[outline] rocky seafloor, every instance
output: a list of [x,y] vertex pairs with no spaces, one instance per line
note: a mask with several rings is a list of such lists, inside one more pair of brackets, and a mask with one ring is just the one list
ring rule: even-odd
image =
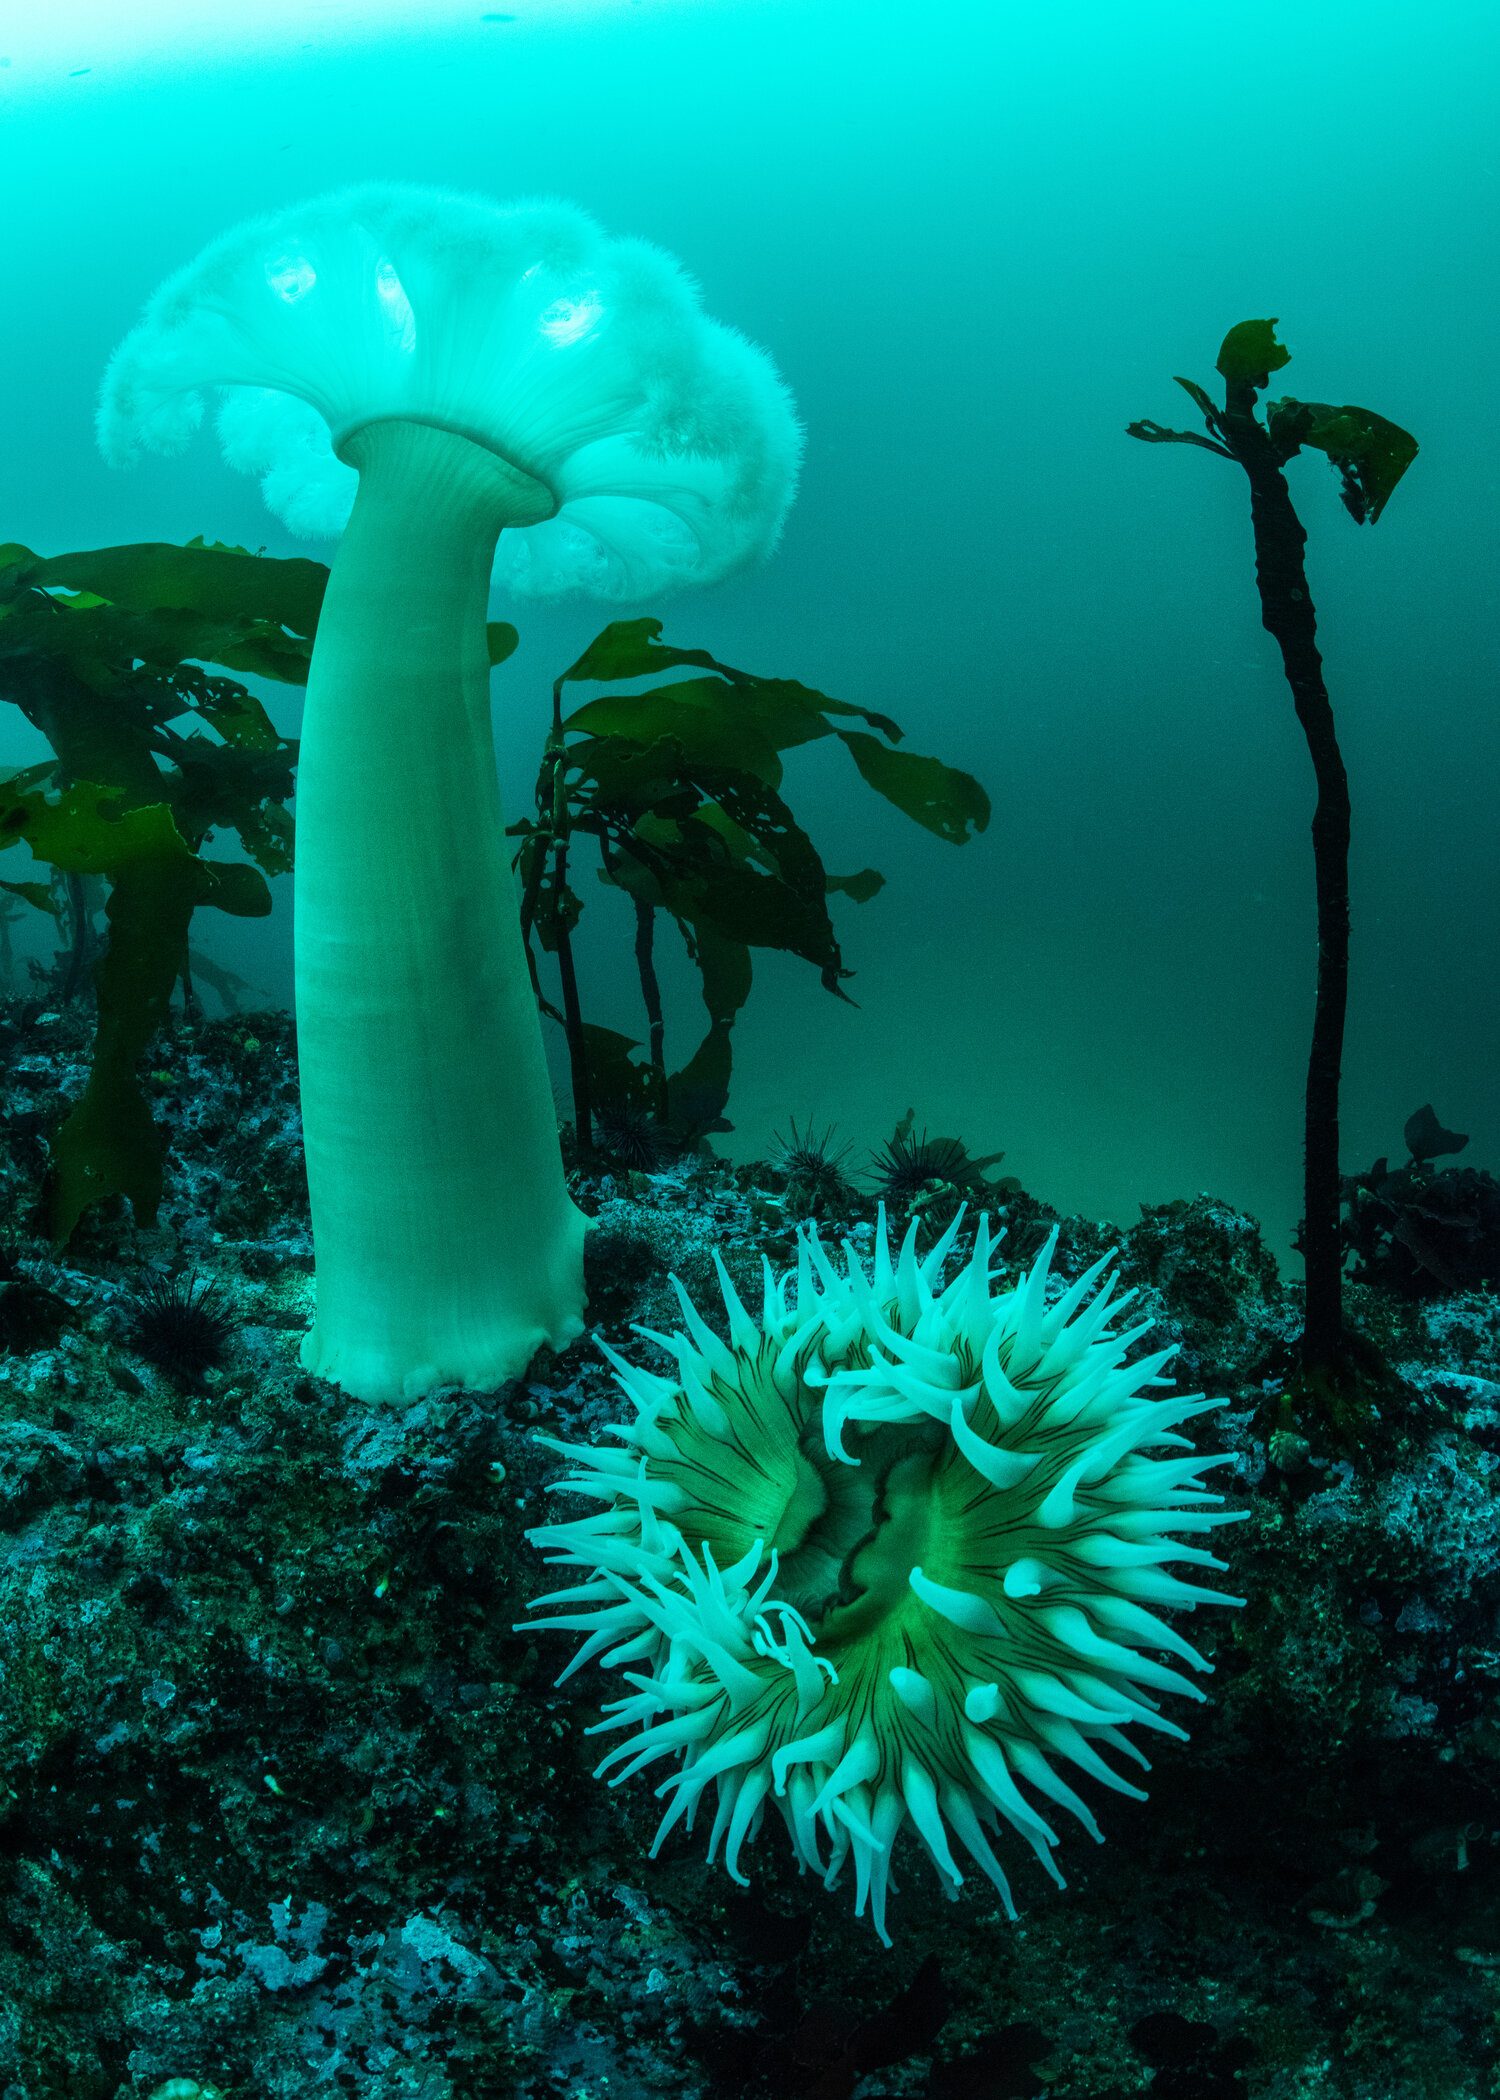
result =
[[[646,1857],[658,1813],[647,1776],[613,1789],[590,1778],[607,1678],[591,1668],[554,1687],[571,1647],[560,1635],[512,1630],[549,1577],[525,1537],[559,1468],[536,1431],[587,1441],[620,1411],[593,1335],[493,1396],[442,1391],[407,1409],[364,1406],[299,1370],[313,1276],[289,1022],[272,1012],[174,1026],[152,1048],[147,1079],[169,1139],[166,1200],[153,1230],[100,1209],[58,1253],[35,1225],[46,1138],[87,1074],[88,1016],[9,1001],[0,1024],[0,2100],[297,2100],[320,2093],[430,2100],[879,2100],[1104,2100],[1147,2091],[1159,2100],[1475,2100],[1500,2091],[1500,1300],[1490,1289],[1411,1300],[1355,1288],[1350,1313],[1405,1381],[1358,1439],[1277,1413],[1299,1309],[1250,1219],[1206,1196],[1149,1210],[1132,1230],[1061,1219],[1060,1278],[1112,1247],[1187,1382],[1225,1398],[1199,1434],[1235,1457],[1217,1481],[1249,1516],[1225,1537],[1242,1611],[1201,1614],[1192,1635],[1217,1668],[1188,1743],[1155,1743],[1147,1804],[1105,1797],[1106,1845],[1064,1845],[1065,1892],[1016,1859],[1017,1925],[972,1880],[954,1905],[909,1841],[887,1951],[853,1914],[850,1889],[797,1878],[776,1818],[754,1844],[749,1892],[702,1864],[703,1828]],[[669,1270],[709,1305],[714,1248],[738,1279],[790,1254],[795,1219],[784,1172],[694,1156],[649,1172],[574,1175],[589,1212],[593,1333],[639,1351],[631,1325],[674,1326]],[[228,1322],[219,1368],[170,1374],[141,1350],[139,1292],[165,1274],[211,1281]],[[868,1242],[874,1200],[851,1189],[825,1205],[824,1237]],[[1008,1253],[1034,1253],[1054,1214],[1010,1189]]]

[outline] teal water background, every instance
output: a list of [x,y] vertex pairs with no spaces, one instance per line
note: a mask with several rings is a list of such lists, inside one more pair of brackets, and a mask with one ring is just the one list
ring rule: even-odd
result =
[[[292,540],[206,435],[183,458],[113,473],[93,451],[92,409],[104,361],[156,284],[224,226],[346,182],[389,178],[507,196],[555,192],[679,255],[702,282],[707,309],[769,348],[794,391],[809,434],[802,493],[768,567],[661,607],[669,637],[896,715],[912,744],[975,770],[995,802],[988,835],[955,853],[886,810],[833,750],[794,754],[790,791],[834,870],[879,866],[889,887],[869,905],[834,904],[858,1010],[833,1002],[806,967],[766,957],[737,1032],[732,1152],[753,1153],[794,1113],[873,1142],[911,1105],[921,1126],[961,1132],[1054,1204],[1132,1220],[1137,1205],[1208,1189],[1255,1212],[1284,1251],[1298,1210],[1300,1095],[1312,993],[1311,772],[1273,646],[1259,627],[1243,475],[1202,453],[1130,443],[1129,419],[1192,423],[1174,372],[1209,381],[1221,334],[1242,317],[1277,314],[1294,361],[1272,390],[1370,406],[1413,430],[1423,452],[1376,529],[1355,529],[1320,458],[1291,467],[1354,802],[1354,928],[1343,1164],[1399,1151],[1402,1121],[1423,1100],[1474,1139],[1464,1163],[1499,1165],[1500,722],[1496,704],[1498,18],[1492,5],[1282,4],[1231,17],[1187,5],[849,5],[837,0],[557,8],[513,0],[514,21],[418,9],[415,28],[314,6],[238,54],[184,10],[155,24],[149,0],[96,41],[63,7],[54,34],[28,23],[0,83],[8,325],[0,334],[0,535],[46,550],[200,533],[276,553],[332,551]],[[496,724],[508,814],[527,809],[551,681],[609,614],[586,601],[515,611],[523,646],[496,679]],[[590,1017],[640,1034],[625,913],[600,900],[581,962]],[[280,999],[290,999],[290,893],[265,925],[197,922],[196,939]],[[670,969],[669,1051],[685,1056],[700,1026],[690,971]],[[36,747],[0,718],[0,762],[23,763]],[[299,695],[267,689],[278,722],[295,727]]]

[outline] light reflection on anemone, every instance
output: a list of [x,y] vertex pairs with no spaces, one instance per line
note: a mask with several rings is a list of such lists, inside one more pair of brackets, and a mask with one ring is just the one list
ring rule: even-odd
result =
[[317,273],[310,261],[304,256],[283,256],[266,266],[266,281],[271,290],[286,304],[294,305],[312,290],[317,280]]
[[560,347],[571,346],[584,340],[595,331],[603,315],[603,303],[597,291],[590,291],[573,298],[562,297],[554,301],[539,317],[538,326],[542,334],[553,344]]
[[407,354],[414,350],[416,337],[414,313],[409,299],[393,264],[383,257],[376,267],[375,280],[376,294],[396,347]]

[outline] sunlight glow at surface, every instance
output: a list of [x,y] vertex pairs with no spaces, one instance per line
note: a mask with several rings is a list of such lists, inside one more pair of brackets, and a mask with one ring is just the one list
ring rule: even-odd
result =
[[529,34],[681,11],[706,12],[721,0],[511,0],[508,6],[488,7],[483,0],[242,0],[145,0],[129,9],[112,0],[48,0],[47,6],[13,10],[0,23],[0,103],[44,99],[201,66],[301,51],[315,55],[362,47],[387,39],[454,37],[494,45]]

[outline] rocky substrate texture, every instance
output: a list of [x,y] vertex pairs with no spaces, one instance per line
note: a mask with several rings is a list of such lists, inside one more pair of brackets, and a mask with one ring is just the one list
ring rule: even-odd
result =
[[[441,1392],[404,1411],[358,1405],[297,1367],[313,1287],[289,1025],[274,1013],[174,1028],[156,1042],[146,1071],[169,1142],[167,1198],[151,1231],[103,1210],[55,1253],[32,1224],[48,1131],[83,1085],[87,1018],[13,1003],[0,1022],[0,2082],[0,2100],[298,2100],[325,2092],[375,2100],[758,2100],[1108,2099],[1148,2091],[1159,2100],[1477,2100],[1496,2091],[1500,1914],[1500,1303],[1488,1290],[1408,1302],[1355,1290],[1351,1311],[1406,1382],[1352,1440],[1279,1408],[1299,1309],[1249,1219],[1206,1197],[1149,1210],[1131,1231],[1065,1218],[1057,1268],[1065,1280],[1111,1245],[1189,1383],[1226,1397],[1202,1436],[1236,1453],[1227,1488],[1249,1517],[1225,1537],[1244,1611],[1201,1615],[1191,1630],[1218,1668],[1188,1744],[1154,1744],[1149,1803],[1103,1798],[1104,1847],[1072,1834],[1059,1893],[1024,1859],[1008,1859],[1023,1915],[1008,1925],[982,1882],[951,1906],[909,1845],[887,1953],[852,1913],[851,1892],[796,1879],[777,1821],[754,1844],[748,1893],[702,1864],[703,1828],[645,1856],[659,1811],[644,1777],[613,1790],[589,1778],[608,1679],[589,1669],[554,1689],[568,1644],[512,1628],[549,1579],[524,1537],[558,1468],[534,1432],[590,1438],[620,1411],[592,1338],[493,1396]],[[799,1214],[868,1246],[874,1205],[837,1176],[815,1191],[775,1171],[696,1158],[645,1171],[579,1175],[598,1331],[635,1351],[630,1325],[672,1326],[671,1269],[708,1305],[714,1248],[742,1280],[789,1253]],[[213,1281],[221,1364],[164,1370],[142,1353],[138,1293],[166,1275]],[[1009,1186],[1007,1251],[1026,1259],[1055,1219]],[[941,1218],[953,1194],[930,1186],[915,1200]]]

